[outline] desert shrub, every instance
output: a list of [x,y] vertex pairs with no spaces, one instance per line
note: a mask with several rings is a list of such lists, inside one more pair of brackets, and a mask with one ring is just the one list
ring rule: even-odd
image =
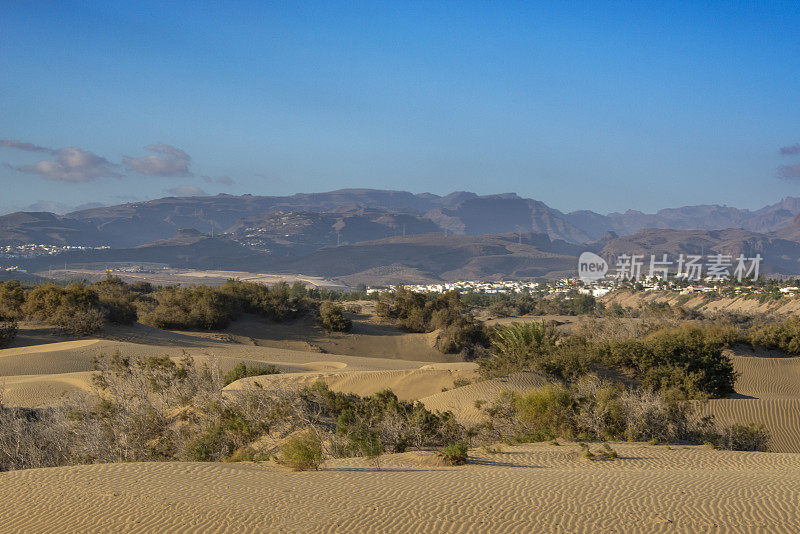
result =
[[468,449],[466,445],[460,442],[458,443],[450,444],[441,449],[440,453],[446,463],[453,466],[466,464],[468,456]]
[[302,391],[303,398],[324,416],[333,418],[336,422],[336,434],[340,439],[339,455],[363,455],[365,439],[372,440],[367,434],[373,433],[385,451],[401,452],[410,446],[420,449],[431,446],[439,446],[445,443],[461,439],[465,429],[456,423],[452,413],[432,413],[421,404],[400,401],[392,391],[385,390],[368,397],[361,397],[333,392],[321,381]]
[[761,424],[750,423],[746,425],[738,424],[723,427],[716,443],[719,448],[738,451],[766,451],[768,442],[770,438],[769,431]]
[[782,321],[767,322],[756,324],[749,328],[745,334],[745,338],[750,344],[779,349],[789,354],[800,354],[800,317],[791,317]]
[[18,327],[17,322],[13,319],[4,319],[0,318],[0,348],[8,346],[16,337]]
[[485,341],[485,331],[482,325],[475,321],[470,319],[457,321],[445,326],[436,339],[435,346],[441,353],[452,354],[470,350],[477,345],[482,345]]
[[317,470],[324,460],[321,438],[313,431],[307,430],[289,437],[280,447],[280,462],[298,471],[311,470],[309,469]]
[[497,327],[491,331],[490,338],[489,356],[478,360],[479,369],[483,376],[499,376],[517,371],[537,368],[539,361],[548,353],[554,349],[560,336],[552,325],[548,325],[543,322],[530,322],[526,323],[514,323]]
[[[364,398],[332,392],[322,382],[301,391],[267,391],[256,388],[237,391],[235,395],[222,395],[223,381],[217,368],[212,365],[197,366],[189,356],[178,360],[162,356],[128,358],[116,353],[97,361],[94,382],[99,396],[79,395],[65,398],[54,408],[31,410],[0,408],[0,470],[102,462],[192,460],[197,461],[226,461],[268,457],[275,451],[262,448],[264,435],[290,436],[279,455],[296,468],[317,468],[323,457],[323,439],[333,447],[340,442],[347,445],[332,452],[377,459],[383,451],[400,451],[409,446],[438,447],[461,440],[465,433],[450,413],[441,414],[429,412],[423,406],[400,401],[389,390]],[[338,425],[341,438],[330,433]]]
[[512,303],[506,300],[502,301],[495,302],[489,306],[488,306],[487,310],[489,314],[495,317],[508,317],[515,316],[519,314],[519,308]]
[[217,461],[230,458],[235,452],[254,440],[269,429],[262,421],[255,421],[247,416],[239,406],[228,406],[220,411],[216,421],[207,427],[195,437],[189,440],[184,449],[182,456],[191,461]]
[[344,309],[349,313],[358,314],[362,313],[363,309],[361,305],[355,303],[351,303],[346,305]]
[[626,422],[626,407],[622,397],[623,391],[619,386],[601,380],[594,374],[584,376],[574,384],[573,395],[578,403],[574,421],[575,431],[579,434],[588,434],[599,439],[614,439],[624,435],[627,427]]
[[631,441],[646,441],[673,442],[692,438],[696,430],[693,426],[693,421],[690,417],[694,411],[692,405],[682,400],[680,396],[673,393],[667,394],[660,394],[651,390],[630,390],[623,393],[621,397],[624,406],[625,422],[624,439]]
[[619,458],[617,451],[612,448],[608,443],[603,443],[601,447],[593,452],[585,442],[580,444],[584,451],[584,457],[590,461],[607,460],[613,460]]
[[320,324],[327,330],[330,331],[345,332],[350,330],[352,326],[352,321],[344,317],[342,306],[329,301],[325,301],[320,304],[319,311]]
[[276,374],[280,373],[279,369],[273,365],[254,365],[248,366],[243,362],[239,362],[232,370],[225,374],[223,381],[224,385],[228,385],[237,380],[248,377]]
[[48,467],[70,464],[80,459],[75,453],[79,450],[75,445],[75,440],[72,434],[66,430],[63,417],[58,417],[54,410],[35,410],[13,407],[4,407],[0,402],[0,471],[9,471],[22,469]]
[[177,286],[162,287],[140,303],[139,315],[142,323],[159,328],[168,329],[184,329],[217,330],[225,328],[236,315],[237,311],[236,305],[229,295],[216,289],[204,286],[183,287]]
[[691,324],[678,327],[660,329],[640,339],[632,338],[605,342],[597,345],[597,358],[609,367],[621,367],[633,372],[645,388],[660,390],[678,389],[690,398],[719,397],[732,394],[736,376],[730,358],[723,353],[723,345],[719,338],[707,334],[703,328]]
[[[342,411],[337,417],[336,434],[339,440],[337,453],[349,456],[360,456],[370,459],[374,459],[384,452],[385,446],[381,439],[381,430],[370,424],[370,419],[357,409],[349,408]],[[397,452],[405,451],[406,441],[398,436],[394,436],[394,445],[393,450]]]
[[27,295],[22,310],[24,315],[29,318],[46,322],[55,326],[65,333],[78,336],[89,335],[102,329],[105,316],[101,309],[99,296],[96,291],[82,284],[74,283],[64,287],[51,283],[36,286]]
[[118,278],[109,276],[107,279],[93,284],[92,289],[97,293],[100,306],[109,322],[119,324],[131,324],[137,321],[136,295],[127,284]]
[[554,385],[548,385],[534,390],[522,395],[516,395],[513,402],[514,411],[523,431],[529,435],[536,433],[541,433],[555,437],[569,432],[573,427],[574,401],[569,391],[565,387]]
[[284,282],[277,283],[271,287],[261,284],[250,282],[243,282],[236,280],[229,280],[217,290],[225,295],[242,311],[253,313],[274,321],[283,321],[296,318],[309,310],[308,292],[303,284],[298,282],[290,286]]
[[469,312],[457,292],[453,291],[429,295],[410,291],[400,287],[394,292],[381,295],[376,305],[376,312],[381,317],[392,321],[409,332],[427,333],[436,330],[442,330],[436,342],[436,348],[445,353],[471,352],[474,346],[484,344],[486,340],[484,328]]
[[12,320],[17,320],[22,318],[23,314],[23,307],[25,300],[25,290],[17,279],[4,282],[0,282],[0,316]]
[[655,440],[666,442],[717,439],[717,434],[708,420],[695,418],[692,404],[674,393],[659,394],[650,390],[627,390],[589,375],[570,388],[558,385],[550,385],[523,393],[505,391],[485,410],[490,419],[481,430],[487,439],[500,439],[514,442],[545,441],[560,437],[571,439],[648,441]]

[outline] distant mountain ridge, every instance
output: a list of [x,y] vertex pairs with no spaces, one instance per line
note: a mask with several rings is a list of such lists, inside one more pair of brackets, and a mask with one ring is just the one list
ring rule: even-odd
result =
[[[800,198],[790,198],[754,211],[715,205],[704,205],[665,209],[652,214],[632,210],[604,215],[588,211],[560,212],[537,200],[523,198],[513,193],[481,196],[465,191],[443,196],[395,191],[357,189],[280,197],[219,195],[212,197],[164,198],[150,201],[82,210],[59,216],[47,212],[19,213],[0,216],[0,244],[110,245],[112,249],[99,251],[73,251],[58,255],[59,263],[155,262],[180,267],[301,273],[338,278],[348,283],[362,281],[376,284],[465,278],[492,279],[574,275],[577,256],[584,250],[594,251],[613,263],[622,254],[667,254],[675,259],[679,254],[763,255],[765,273],[800,274]],[[54,261],[50,256],[29,260],[10,259],[5,261],[34,270],[46,268]]]
[[[367,189],[346,189],[329,192],[286,196],[220,195],[209,197],[169,197],[148,201],[81,210],[59,216],[52,214],[47,222],[41,221],[48,229],[21,220],[20,213],[0,216],[0,244],[8,244],[47,238],[49,243],[76,245],[102,243],[115,247],[133,247],[161,239],[169,239],[181,228],[194,228],[202,232],[218,234],[241,231],[245,223],[270,218],[269,214],[301,212],[333,215],[364,210],[413,216],[414,224],[406,227],[406,234],[436,231],[467,235],[498,234],[520,232],[544,233],[553,238],[575,243],[596,241],[609,231],[622,235],[631,235],[645,228],[708,230],[739,228],[756,232],[772,232],[788,225],[800,212],[800,198],[790,197],[755,211],[716,205],[703,205],[664,209],[652,214],[632,210],[604,215],[585,210],[564,213],[537,200],[523,198],[513,193],[480,196],[469,192],[455,192],[445,196]],[[378,222],[374,233],[363,233],[350,242],[388,237],[388,226]],[[373,222],[381,216],[371,215]]]

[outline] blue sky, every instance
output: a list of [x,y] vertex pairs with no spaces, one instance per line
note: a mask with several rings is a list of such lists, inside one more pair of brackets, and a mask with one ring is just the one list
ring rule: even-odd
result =
[[800,142],[800,4],[796,2],[541,2],[251,2],[38,2],[4,1],[0,23],[0,155],[1,209],[10,210],[45,200],[71,206],[93,202],[116,203],[160,197],[175,193],[288,194],[351,187],[389,188],[441,194],[463,189],[485,194],[513,191],[565,211],[584,209],[605,212],[632,208],[647,211],[688,204],[715,203],[754,208],[800,193],[800,149],[789,149]]

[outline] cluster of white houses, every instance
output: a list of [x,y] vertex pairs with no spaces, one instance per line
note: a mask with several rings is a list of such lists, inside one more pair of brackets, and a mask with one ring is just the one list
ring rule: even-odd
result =
[[0,258],[30,258],[48,255],[56,255],[64,252],[75,251],[98,250],[109,249],[109,246],[98,246],[94,247],[86,246],[64,245],[32,244],[23,244],[21,245],[6,245],[0,246]]
[[[456,291],[460,293],[470,293],[493,294],[514,293],[565,294],[573,292],[600,297],[621,287],[624,283],[612,278],[585,284],[577,278],[565,278],[557,280],[544,282],[530,281],[456,281],[433,284],[406,284],[401,286],[412,291],[424,293],[441,293],[449,291]],[[640,291],[675,291],[681,294],[721,293],[723,289],[734,294],[761,293],[767,290],[762,287],[756,287],[745,284],[732,287],[728,286],[723,287],[720,282],[698,281],[689,286],[677,284],[671,280],[667,281],[654,277],[648,280],[643,280],[637,285]],[[392,292],[402,285],[380,286],[367,288],[368,293]],[[780,293],[786,296],[800,295],[800,286],[784,286],[779,289]]]

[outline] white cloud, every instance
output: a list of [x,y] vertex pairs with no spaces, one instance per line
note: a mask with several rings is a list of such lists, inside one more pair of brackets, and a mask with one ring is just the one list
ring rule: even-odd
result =
[[71,147],[49,151],[56,156],[55,161],[49,160],[43,160],[31,165],[16,167],[21,172],[36,174],[47,180],[74,183],[88,182],[107,177],[121,177],[118,173],[113,170],[114,166],[104,158],[75,147]]
[[175,147],[161,143],[146,146],[145,149],[158,154],[136,158],[128,157],[124,157],[122,163],[129,169],[144,175],[152,176],[173,177],[182,177],[191,175],[189,168],[191,158],[183,151]]

